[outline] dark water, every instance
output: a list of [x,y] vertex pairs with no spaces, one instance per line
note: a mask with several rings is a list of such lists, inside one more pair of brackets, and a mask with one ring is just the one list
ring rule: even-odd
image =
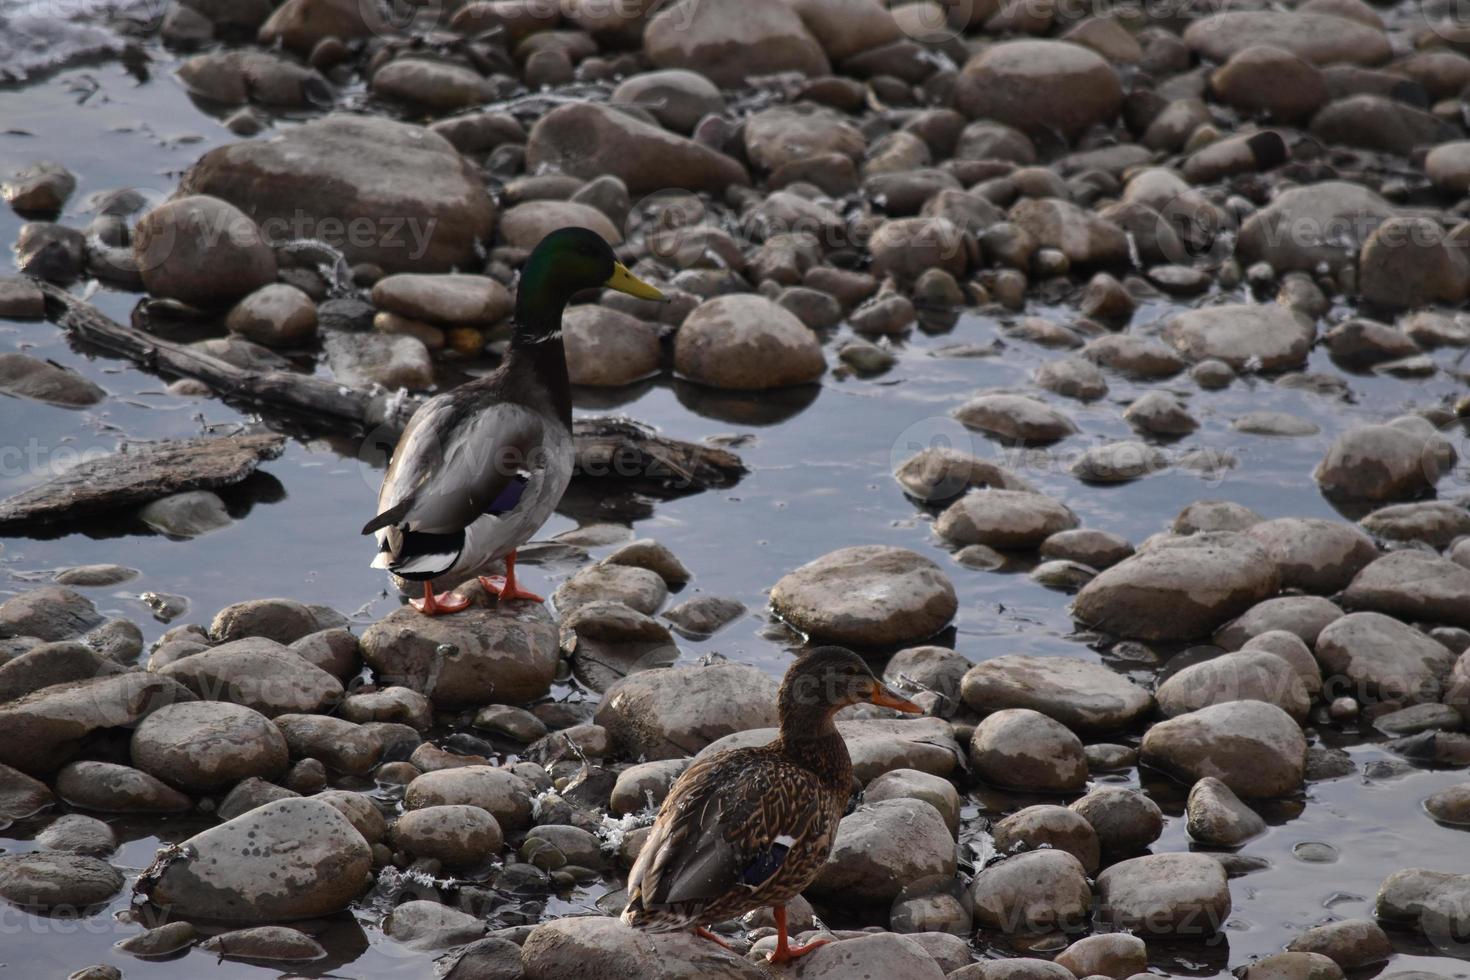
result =
[[[983,573],[955,565],[929,527],[932,516],[905,499],[890,475],[893,465],[938,439],[995,459],[1004,451],[950,421],[948,412],[976,389],[1026,385],[1036,365],[1059,354],[1005,338],[993,318],[965,314],[947,333],[918,333],[898,347],[898,365],[873,380],[828,376],[820,387],[794,396],[713,397],[667,379],[626,392],[588,394],[581,411],[622,411],[681,439],[739,436],[738,450],[753,471],[735,488],[656,504],[631,530],[670,545],[695,575],[676,601],[698,592],[740,598],[754,612],[710,641],[684,644],[686,659],[712,651],[780,673],[793,640],[763,615],[767,591],[783,573],[836,547],[869,543],[901,545],[927,554],[949,571],[961,601],[950,642],[973,661],[1012,652],[1098,657],[1073,630],[1067,595],[1041,588],[1018,569]],[[379,473],[359,463],[351,441],[292,437],[287,452],[247,485],[225,494],[238,520],[233,526],[190,541],[174,541],[128,525],[42,540],[7,538],[0,553],[0,597],[25,590],[64,566],[109,561],[139,568],[141,576],[118,587],[87,590],[105,612],[138,621],[150,640],[164,630],[138,596],[147,590],[185,595],[191,607],[178,621],[207,623],[228,602],[276,594],[333,606],[365,623],[394,606],[358,529],[372,510]],[[1225,498],[1274,516],[1338,516],[1316,491],[1309,474],[1337,431],[1458,396],[1464,387],[1444,372],[1423,382],[1350,375],[1352,398],[1344,401],[1248,378],[1221,392],[1203,392],[1186,379],[1163,383],[1187,399],[1202,428],[1168,453],[1205,449],[1234,458],[1235,467],[1205,476],[1179,467],[1122,487],[1084,486],[1066,472],[1069,462],[1089,445],[1133,436],[1120,410],[1145,388],[1112,376],[1110,396],[1090,406],[1049,397],[1073,416],[1082,432],[1045,453],[1006,459],[1041,489],[1068,504],[1087,526],[1118,532],[1135,542],[1166,527],[1180,507],[1199,498]],[[1463,773],[1418,771],[1395,764],[1392,775],[1355,776],[1309,785],[1302,810],[1244,849],[1272,867],[1232,882],[1235,910],[1221,943],[1158,953],[1161,971],[1208,976],[1280,948],[1296,931],[1329,918],[1371,915],[1372,896],[1387,873],[1415,865],[1470,873],[1470,836],[1433,823],[1419,808],[1423,797],[1464,779]],[[80,206],[92,192],[128,185],[169,194],[179,173],[207,149],[233,139],[215,118],[192,103],[169,73],[170,56],[159,57],[144,79],[115,62],[74,67],[0,96],[0,171],[51,158],[77,173],[80,186],[64,222],[85,225]],[[49,322],[0,322],[0,350],[19,350],[77,369],[112,395],[94,409],[66,410],[0,396],[0,495],[36,484],[86,451],[113,450],[125,439],[175,438],[231,430],[258,420],[217,401],[169,396],[162,381],[118,360],[77,349]],[[280,970],[214,961],[202,952],[147,965],[109,948],[134,932],[122,897],[87,921],[58,921],[0,907],[0,961],[10,977],[58,977],[91,962],[112,961],[133,977],[262,976]],[[431,956],[406,950],[376,930],[381,911],[366,903],[323,928],[333,958],[308,973],[373,978],[424,976]],[[149,862],[159,838],[180,839],[196,828],[185,821],[118,826],[127,842],[113,863],[136,872]],[[1244,435],[1228,428],[1238,415],[1265,409],[1289,412],[1319,424],[1321,435],[1287,439]],[[1470,969],[1404,936],[1390,970],[1424,969],[1461,977]],[[1390,755],[1349,735],[1333,734],[1364,772],[1378,773]],[[107,314],[126,322],[137,296],[101,290],[90,298]],[[1293,856],[1294,845],[1315,840],[1337,848],[1334,863],[1307,863]],[[571,569],[527,568],[527,586],[548,594]],[[996,357],[944,357],[944,347],[1002,340]],[[587,909],[601,887],[548,903],[544,915]],[[1183,812],[1180,787],[1148,784],[1172,818]],[[976,799],[975,816],[1015,808],[1016,799],[991,793]],[[1157,851],[1188,848],[1181,817],[1170,821]],[[27,849],[29,827],[0,832],[0,848]],[[0,214],[0,239],[11,243],[21,222],[7,210]],[[558,513],[542,536],[573,529],[579,521]],[[1145,324],[1170,311],[1163,305],[1140,309],[1133,324]],[[585,522],[601,504],[583,495],[573,509]],[[1343,374],[1318,351],[1311,369]],[[1067,320],[1066,310],[1033,308],[1026,313]]]

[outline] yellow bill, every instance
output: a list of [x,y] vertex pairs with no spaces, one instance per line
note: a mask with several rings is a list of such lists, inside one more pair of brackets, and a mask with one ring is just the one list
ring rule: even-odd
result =
[[658,289],[634,276],[622,263],[618,261],[615,265],[613,275],[604,283],[607,287],[641,299],[662,302],[668,302],[667,298]]

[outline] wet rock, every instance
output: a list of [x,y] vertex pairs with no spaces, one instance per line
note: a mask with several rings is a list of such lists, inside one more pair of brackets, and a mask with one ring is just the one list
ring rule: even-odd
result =
[[228,932],[212,937],[199,944],[200,949],[225,959],[271,962],[304,962],[326,958],[328,952],[315,940],[301,931],[281,926],[262,926]]
[[1067,357],[1046,362],[1037,368],[1032,377],[1040,387],[1060,395],[1084,401],[1093,401],[1103,397],[1108,393],[1108,385],[1100,370],[1090,362],[1080,357]]
[[274,722],[284,736],[292,758],[315,758],[334,770],[356,775],[366,774],[376,766],[383,752],[381,740],[361,726],[338,717],[304,714],[281,714],[274,717]]
[[417,858],[431,858],[451,867],[463,867],[478,864],[498,854],[504,843],[500,826],[489,812],[479,806],[457,805],[433,806],[411,811],[400,817],[394,827],[393,840],[398,848]]
[[892,799],[912,799],[925,801],[936,809],[944,819],[952,835],[956,833],[959,825],[961,802],[959,795],[950,781],[932,774],[911,769],[895,769],[884,773],[868,783],[864,789],[863,801],[872,803]]
[[36,837],[36,842],[47,850],[81,854],[104,858],[112,854],[117,848],[117,838],[108,824],[95,818],[78,814],[64,814],[48,824]]
[[1186,810],[1188,831],[1191,839],[1202,844],[1229,847],[1235,847],[1265,831],[1266,827],[1264,820],[1246,805],[1223,783],[1211,777],[1207,777],[1195,783],[1189,794]]
[[930,803],[917,799],[894,799],[865,803],[843,819],[839,826],[830,856],[808,889],[814,896],[839,897],[846,901],[862,903],[891,903],[906,883],[930,876],[952,877],[955,872],[955,846],[944,818]]
[[1128,254],[1127,237],[1122,229],[1112,222],[1072,203],[1053,198],[1027,198],[1015,205],[1009,212],[1009,220],[1028,235],[1039,247],[1057,249],[1075,266],[1117,265],[1126,261]]
[[429,275],[403,273],[384,277],[374,283],[371,294],[373,305],[380,309],[413,319],[443,324],[481,326],[495,324],[509,315],[513,306],[509,291],[494,279],[475,275]]
[[54,803],[54,798],[45,783],[40,782],[9,766],[0,766],[0,827],[33,815]]
[[477,917],[432,900],[412,900],[396,906],[384,922],[384,933],[410,949],[431,950],[456,946],[483,936],[488,928],[486,923]]
[[481,104],[491,100],[495,94],[495,86],[473,69],[425,58],[399,58],[379,68],[371,77],[370,90],[381,98],[406,104],[420,110],[432,112],[448,112]]
[[1278,797],[1298,790],[1303,780],[1307,745],[1297,724],[1281,709],[1263,702],[1246,700],[1220,703],[1161,722],[1147,732],[1141,746],[1141,761],[1192,782],[1210,775],[1219,779],[1238,795],[1249,798]]
[[970,964],[948,975],[946,980],[1070,980],[1076,980],[1075,976],[1066,968],[1049,960],[1025,957],[1015,957],[1003,959],[989,959]]
[[1057,955],[1055,963],[1067,967],[1076,977],[1105,977],[1122,979],[1146,972],[1147,949],[1143,939],[1124,933],[1113,933],[1090,936],[1077,940]]
[[57,795],[75,808],[100,812],[135,813],[171,813],[188,811],[192,805],[191,799],[153,776],[134,768],[112,763],[92,761],[78,761],[64,766],[57,774],[55,783]]
[[717,387],[753,390],[807,383],[818,379],[827,367],[817,337],[794,316],[765,297],[749,294],[718,297],[704,302],[685,321],[676,338],[675,368],[692,380]]
[[286,738],[265,716],[244,706],[214,702],[193,702],[164,706],[144,719],[134,732],[130,745],[132,760],[138,768],[185,791],[199,793],[226,787],[248,777],[274,778],[285,770],[288,761]]
[[226,326],[233,333],[268,347],[296,347],[308,342],[315,334],[317,321],[316,308],[310,297],[296,287],[280,283],[272,283],[252,292],[233,307],[226,319]]
[[1033,933],[1059,928],[1075,929],[1086,924],[1090,916],[1092,897],[1083,867],[1072,854],[1052,849],[1043,849],[1015,855],[986,868],[976,876],[971,886],[976,926],[1008,933]]
[[1315,645],[1315,653],[1334,689],[1329,688],[1334,695],[1348,694],[1361,701],[1382,701],[1411,704],[1438,701],[1455,657],[1449,650],[1412,627],[1377,612],[1356,612],[1329,623],[1321,632]]
[[404,334],[385,334],[381,333],[349,334],[333,332],[324,337],[323,348],[334,379],[347,386],[368,389],[378,385],[391,391],[403,389],[424,389],[432,386],[434,378],[433,364],[425,344],[417,337]]
[[75,372],[23,354],[8,353],[0,355],[0,391],[20,397],[71,407],[80,407],[95,404],[106,396],[105,390]]
[[987,433],[1003,441],[1030,444],[1042,444],[1056,441],[1076,432],[1076,425],[1063,413],[1029,396],[1001,393],[977,395],[953,411],[954,416],[967,427]]
[[742,165],[726,155],[609,108],[587,102],[560,106],[540,118],[532,129],[526,147],[526,168],[529,173],[547,170],[590,180],[607,174],[622,179],[630,194],[640,195],[668,187],[720,191],[728,186],[750,183]]
[[124,881],[122,873],[99,858],[61,852],[38,851],[0,856],[0,898],[22,908],[40,911],[49,911],[76,916],[80,911],[105,902],[122,888]]
[[568,616],[585,606],[609,602],[618,602],[647,617],[655,613],[669,594],[667,584],[661,576],[649,569],[613,563],[600,563],[586,567],[564,582],[553,595],[552,600],[559,612]]
[[940,502],[949,500],[972,488],[991,488],[1013,491],[1034,492],[1034,488],[1026,481],[1005,467],[958,450],[946,447],[930,447],[922,450],[901,464],[894,472],[895,478],[909,495],[923,501]]
[[0,634],[11,636],[30,636],[46,642],[52,642],[74,638],[100,625],[104,621],[92,601],[73,589],[56,586],[43,586],[20,593],[0,604]]
[[1440,223],[1421,217],[1395,217],[1384,221],[1364,242],[1359,268],[1359,287],[1364,300],[1382,307],[1402,309],[1428,302],[1460,303],[1470,292],[1470,265],[1457,244],[1449,239]]
[[723,112],[726,103],[720,89],[704,76],[692,71],[676,69],[638,73],[621,82],[613,92],[612,101],[619,103],[635,103],[646,107],[666,128],[687,135],[693,132],[698,121],[707,114]]
[[439,707],[493,703],[525,703],[543,696],[550,687],[558,659],[559,635],[544,608],[518,603],[505,607],[488,608],[472,607],[451,617],[425,617],[405,606],[369,627],[361,637],[362,658],[376,671],[380,683],[397,684],[425,694]]
[[215,617],[210,626],[210,638],[219,644],[249,637],[263,637],[281,644],[289,644],[318,630],[317,616],[304,604],[291,599],[276,598],[249,600],[232,604],[222,609]]
[[1366,919],[1348,919],[1328,923],[1311,928],[1295,937],[1287,946],[1287,951],[1319,954],[1327,957],[1344,970],[1361,968],[1386,961],[1393,953],[1393,947],[1388,937],[1377,923]]
[[[1263,114],[1286,123],[1306,121],[1329,100],[1329,90],[1322,74],[1315,66],[1290,51],[1267,43],[1238,49],[1224,65],[1211,75],[1210,86],[1219,100],[1247,114]],[[1268,79],[1276,80],[1279,84],[1263,84]]]
[[1243,650],[1189,666],[1170,676],[1157,690],[1160,711],[1172,718],[1209,705],[1242,700],[1261,701],[1278,707],[1300,723],[1306,720],[1311,701],[1307,688],[1294,668],[1285,659],[1263,650]]
[[115,564],[98,564],[75,566],[58,571],[53,579],[57,584],[70,586],[91,587],[114,585],[136,578],[139,573],[137,569]]
[[230,701],[256,710],[268,717],[289,712],[313,713],[339,701],[343,695],[342,685],[336,678],[309,663],[274,641],[261,637],[252,637],[227,643],[173,662],[161,668],[158,673],[181,683],[200,697],[209,701]]
[[890,658],[883,674],[884,682],[900,690],[914,692],[931,692],[943,698],[947,710],[941,713],[946,714],[959,704],[962,679],[971,666],[970,660],[948,648],[933,646],[918,646],[900,650]]
[[619,774],[610,798],[610,811],[618,816],[642,811],[646,809],[656,810],[668,793],[673,783],[689,764],[686,759],[670,759],[641,763],[627,768]]
[[159,707],[178,701],[193,700],[190,692],[169,678],[136,671],[50,686],[0,707],[0,728],[7,736],[0,744],[0,762],[32,775],[50,773],[76,754],[82,741],[97,730],[132,726]]
[[647,57],[659,69],[683,69],[698,72],[722,88],[743,88],[748,77],[788,71],[814,77],[829,74],[828,57],[792,7],[774,0],[760,0],[741,12],[725,11],[714,17],[689,0],[681,0],[662,9],[648,24],[643,37]]
[[1088,874],[1096,874],[1100,857],[1099,839],[1093,827],[1079,814],[1065,807],[1053,805],[1036,805],[1024,808],[1004,818],[993,826],[992,831],[997,852],[1010,853],[1025,850],[1038,850],[1046,846],[1074,856]]
[[1415,550],[1404,550],[1387,554],[1363,568],[1343,593],[1343,604],[1350,608],[1372,610],[1407,619],[1423,620],[1470,628],[1470,569],[1444,558]]
[[1020,707],[1040,712],[1079,732],[1096,734],[1128,728],[1152,711],[1153,699],[1146,690],[1106,667],[1073,657],[1041,657],[1004,654],[971,667],[962,680],[962,695],[967,704],[981,712]]
[[516,832],[530,825],[532,817],[531,797],[534,791],[530,782],[509,770],[483,765],[471,765],[424,773],[410,783],[404,797],[405,806],[411,810],[444,805],[466,805],[478,807],[490,813],[504,831]]
[[200,193],[170,200],[144,215],[139,221],[133,238],[133,253],[147,289],[152,295],[176,299],[196,307],[218,306],[232,302],[275,280],[276,257],[257,226],[245,213],[225,200]]
[[1324,142],[1407,156],[1416,146],[1436,144],[1457,132],[1433,114],[1407,105],[1397,99],[1374,94],[1359,94],[1331,102],[1313,117],[1310,129],[1312,135]]
[[140,957],[166,956],[192,946],[198,938],[198,932],[192,924],[184,921],[174,921],[142,932],[118,943],[116,948]]
[[1315,697],[1323,686],[1320,668],[1308,645],[1297,634],[1284,630],[1270,630],[1252,637],[1241,646],[1242,651],[1261,651],[1275,655],[1286,662],[1300,679],[1308,697]]
[[23,224],[13,248],[16,268],[22,273],[55,283],[67,283],[79,277],[83,271],[87,247],[85,238],[81,232],[59,224],[35,221]]
[[971,492],[962,497],[943,512],[935,526],[938,533],[947,540],[958,545],[979,544],[1002,549],[1027,549],[1036,547],[1053,534],[1077,526],[1078,519],[1066,506],[1040,493],[997,489],[985,489]]
[[1124,417],[1137,431],[1162,436],[1178,436],[1187,435],[1197,429],[1199,424],[1180,401],[1167,393],[1160,391],[1152,391],[1135,400],[1124,412]]
[[1230,894],[1225,872],[1218,862],[1203,854],[1171,854],[1148,855],[1123,861],[1105,870],[1097,879],[1100,903],[1099,918],[1122,928],[1143,931],[1150,934],[1173,934],[1182,938],[1205,939],[1221,930],[1231,910]]
[[1064,793],[1080,790],[1087,782],[1087,765],[1080,740],[1062,724],[1036,711],[1028,709],[1005,709],[991,714],[976,728],[969,747],[969,759],[976,776],[994,785],[1039,793]]
[[274,784],[258,777],[249,777],[236,784],[220,802],[215,812],[216,817],[222,821],[227,821],[271,802],[282,799],[296,798],[302,795],[294,791]]
[[1109,484],[1126,482],[1143,477],[1167,467],[1167,457],[1156,447],[1137,441],[1122,441],[1087,448],[1072,464],[1069,472],[1084,482]]
[[1461,826],[1470,825],[1470,784],[1462,784],[1434,793],[1424,800],[1424,808],[1429,815],[1439,822],[1453,826]]
[[659,331],[656,325],[610,309],[592,306],[580,306],[567,310],[563,318],[563,333],[567,354],[569,375],[573,384],[596,386],[618,386],[632,383],[659,371],[661,357]]
[[872,269],[876,275],[896,277],[900,282],[912,283],[931,269],[939,269],[959,278],[965,274],[969,261],[965,240],[960,228],[945,217],[912,217],[886,221],[877,228],[868,243],[872,258]]
[[1470,534],[1470,509],[1448,501],[1417,501],[1412,503],[1382,507],[1365,516],[1359,523],[1365,530],[1380,539],[1405,542],[1417,541],[1426,543],[1437,549],[1449,549],[1459,537]]
[[[687,932],[655,934],[641,932],[613,917],[581,916],[557,919],[535,926],[522,945],[521,964],[526,980],[557,980],[585,973],[597,976],[601,980],[637,980],[662,974],[668,977],[707,980],[764,980],[768,971]],[[827,947],[812,954],[819,956]]]
[[1177,546],[1145,550],[1101,573],[1080,591],[1073,605],[1073,616],[1091,627],[1118,636],[1147,640],[1179,640],[1208,636],[1216,626],[1278,592],[1279,574],[1262,547],[1247,538],[1199,541],[1185,537]]
[[1315,326],[1305,318],[1284,307],[1266,304],[1229,304],[1188,311],[1177,315],[1164,326],[1164,337],[1189,360],[1218,359],[1238,370],[1249,368],[1271,371],[1299,366],[1303,363],[1315,337]]
[[666,611],[663,615],[680,634],[693,638],[700,638],[712,635],[747,613],[747,606],[735,599],[711,596],[701,596],[692,598]]
[[357,638],[347,629],[339,627],[311,632],[288,645],[288,650],[310,663],[344,681],[359,670],[359,648]]
[[1282,586],[1320,595],[1331,595],[1343,589],[1359,571],[1377,557],[1377,549],[1368,537],[1350,525],[1334,521],[1304,518],[1283,518],[1257,523],[1244,532],[1262,545],[1280,570]]
[[350,695],[344,699],[339,710],[342,719],[360,724],[372,722],[403,724],[421,731],[430,728],[433,722],[433,705],[423,694],[404,687],[388,687],[381,690],[360,694]]
[[284,921],[328,915],[344,909],[366,884],[371,867],[371,852],[366,842],[341,813],[326,803],[309,798],[274,801],[188,839],[183,844],[191,859],[167,861],[156,878],[139,886],[152,902],[168,909],[186,909],[192,915],[225,921]]
[[64,641],[56,643],[39,644],[0,666],[0,702],[12,701],[55,684],[84,681],[100,675],[114,675],[122,672],[122,668],[82,643]]
[[1058,133],[1072,139],[1090,127],[1111,121],[1122,105],[1122,88],[1114,69],[1100,56],[1086,48],[1068,42],[1045,40],[1023,40],[999,43],[972,58],[962,69],[962,79],[956,86],[956,107],[973,119],[992,120],[1032,134]]
[[[867,718],[837,721],[837,728],[848,749],[856,779],[865,783],[894,770],[911,769],[942,777],[948,777],[956,770],[961,753],[952,726],[937,718],[895,719]],[[775,728],[758,728],[734,733],[711,743],[699,755],[706,756],[722,750],[769,744],[779,734]]]
[[775,725],[776,688],[774,682],[756,668],[728,663],[701,667],[665,668],[638,672],[616,683],[606,692],[594,718],[608,732],[620,754],[635,759],[667,759],[696,754],[708,744],[733,732]]
[[1314,64],[1346,63],[1372,65],[1387,61],[1391,54],[1389,43],[1383,32],[1354,21],[1325,13],[1262,11],[1232,11],[1211,15],[1193,23],[1184,31],[1184,40],[1194,52],[1211,61],[1224,62],[1241,50],[1257,45],[1272,45],[1285,49]]
[[[473,169],[445,139],[423,128],[380,117],[334,114],[295,127],[270,140],[249,140],[220,147],[205,154],[183,177],[184,192],[217,196],[252,214],[270,239],[288,239],[310,234],[341,250],[349,262],[373,262],[388,271],[435,271],[472,263],[477,242],[489,238],[495,211]],[[402,173],[420,174],[411,189],[413,219],[405,219]]]
[[1341,980],[1343,973],[1331,960],[1319,954],[1292,952],[1280,952],[1261,957],[1244,967],[1241,976],[1242,980]]
[[[1343,181],[1325,181],[1284,191],[1268,205],[1248,217],[1241,225],[1238,245],[1239,255],[1243,263],[1265,261],[1278,273],[1294,270],[1311,271],[1323,263],[1333,267],[1356,260],[1359,250],[1370,234],[1393,213],[1392,207],[1376,193],[1360,185]],[[1195,30],[1212,18],[1207,18],[1190,28]]]
[[39,319],[45,315],[45,298],[39,287],[30,279],[19,276],[0,276],[0,315],[10,319]]
[[777,615],[812,638],[859,647],[909,643],[929,638],[950,622],[958,608],[954,588],[944,573],[931,560],[906,549],[884,546],[856,546],[833,551],[785,575],[771,591],[771,605]]
[[54,213],[60,211],[76,187],[76,178],[64,167],[51,161],[43,161],[17,171],[0,186],[0,194],[17,213]]
[[1264,633],[1279,630],[1294,634],[1309,646],[1314,646],[1324,626],[1345,614],[1340,607],[1325,598],[1309,596],[1282,596],[1259,603],[1235,620],[1220,628],[1214,636],[1215,644],[1227,650],[1239,649],[1249,640]]

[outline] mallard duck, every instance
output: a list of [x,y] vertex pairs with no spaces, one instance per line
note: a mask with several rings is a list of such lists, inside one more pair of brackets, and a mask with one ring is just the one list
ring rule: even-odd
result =
[[848,751],[834,724],[834,714],[844,706],[864,701],[913,713],[922,709],[882,685],[857,655],[840,647],[821,647],[797,659],[786,672],[778,694],[779,736],[766,746],[721,751],[691,764],[673,785],[630,874],[623,922],[655,933],[692,929],[697,935],[725,944],[704,927],[769,904],[778,928],[777,946],[769,961],[784,963],[825,943],[825,939],[794,946],[788,940],[784,904],[807,888],[827,859],[851,792],[852,766]]
[[495,372],[427,400],[413,415],[395,447],[379,493],[377,515],[364,526],[362,534],[376,534],[380,550],[371,565],[424,584],[424,597],[411,602],[424,615],[457,612],[469,603],[463,596],[433,592],[432,580],[457,572],[473,571],[504,557],[506,575],[479,578],[484,587],[502,600],[543,600],[518,586],[515,575],[516,549],[527,541],[550,516],[570,481],[574,462],[570,386],[562,336],[562,314],[569,300],[580,291],[605,286],[643,299],[664,300],[661,292],[631,274],[597,233],[570,226],[551,232],[534,248],[521,273],[508,356]]

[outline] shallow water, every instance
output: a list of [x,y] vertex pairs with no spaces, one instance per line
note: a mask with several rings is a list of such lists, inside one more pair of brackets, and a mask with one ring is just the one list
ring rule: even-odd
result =
[[[1205,476],[1179,467],[1123,486],[1087,486],[1067,474],[1067,464],[1087,446],[1132,435],[1120,408],[1145,388],[1110,375],[1110,396],[1089,405],[1047,396],[1073,416],[1082,432],[1047,451],[1016,456],[951,421],[947,413],[976,389],[1026,384],[1035,366],[1059,354],[1004,337],[995,318],[966,314],[946,333],[917,332],[898,347],[898,364],[876,379],[828,376],[820,387],[786,396],[717,397],[665,379],[620,393],[582,393],[579,412],[619,411],[687,440],[732,436],[751,471],[736,487],[658,503],[631,530],[669,544],[695,575],[675,601],[699,591],[742,599],[754,612],[708,641],[682,643],[686,660],[714,652],[780,673],[797,638],[765,616],[766,592],[783,573],[836,547],[877,542],[914,548],[947,568],[960,598],[960,614],[942,639],[975,661],[1011,652],[1099,657],[1074,630],[1066,596],[1030,582],[1024,564],[1002,572],[978,572],[955,565],[929,527],[932,515],[905,498],[891,476],[892,466],[937,439],[1008,463],[1077,513],[1083,525],[1117,532],[1135,542],[1165,528],[1180,508],[1196,499],[1225,497],[1268,516],[1339,516],[1316,491],[1309,474],[1338,431],[1463,394],[1463,384],[1444,372],[1424,381],[1345,375],[1318,350],[1310,368],[1348,377],[1354,396],[1347,402],[1248,378],[1213,394],[1178,382],[1202,428],[1168,454],[1208,449],[1235,459],[1234,468]],[[185,595],[191,607],[177,622],[208,622],[228,602],[275,594],[330,605],[365,623],[394,607],[358,528],[372,512],[379,473],[358,460],[352,441],[292,437],[286,453],[246,484],[225,493],[237,523],[197,539],[179,542],[124,524],[43,539],[7,538],[0,553],[0,597],[25,590],[65,566],[112,561],[141,569],[141,576],[120,586],[86,590],[106,613],[136,620],[150,641],[165,629],[139,597],[145,590]],[[1156,947],[1156,963],[1167,973],[1209,976],[1281,947],[1294,932],[1328,918],[1371,915],[1372,896],[1387,873],[1415,865],[1470,873],[1470,836],[1432,822],[1419,807],[1424,796],[1465,779],[1463,773],[1415,771],[1395,762],[1393,776],[1353,776],[1308,786],[1302,811],[1243,849],[1273,866],[1232,882],[1235,910],[1222,941],[1199,947]],[[86,224],[80,206],[92,192],[130,185],[168,195],[182,170],[207,149],[233,139],[169,74],[173,56],[150,47],[156,60],[146,74],[113,61],[62,70],[0,96],[0,171],[48,158],[62,162],[80,178],[66,224]],[[32,486],[90,449],[111,451],[123,440],[181,437],[235,429],[256,419],[219,401],[169,396],[164,382],[120,360],[77,349],[50,323],[0,321],[0,350],[20,350],[76,368],[113,396],[92,409],[68,410],[0,396],[0,496]],[[58,976],[91,962],[112,962],[135,977],[262,976],[278,970],[215,961],[200,952],[146,966],[109,947],[134,932],[123,896],[84,922],[63,922],[0,907],[0,959],[12,977]],[[371,978],[423,976],[431,956],[406,950],[376,930],[381,911],[364,902],[355,917],[339,916],[322,937],[333,957],[298,973]],[[148,864],[159,838],[181,839],[194,825],[178,820],[118,828],[126,843],[113,863],[135,872]],[[1317,422],[1323,432],[1304,438],[1261,437],[1231,431],[1231,419],[1263,408],[1288,412]],[[1400,953],[1387,970],[1423,969],[1464,977],[1470,968],[1400,936]],[[1333,734],[1366,773],[1394,757],[1349,735]],[[137,296],[102,289],[91,298],[105,313],[126,323]],[[548,595],[571,568],[528,567],[527,586]],[[1307,841],[1329,842],[1339,854],[1333,863],[1305,863],[1291,849]],[[1147,788],[1173,818],[1182,814],[1183,788],[1150,781]],[[998,813],[1032,801],[991,792],[975,797],[977,815]],[[546,915],[590,908],[601,887],[551,900]],[[581,493],[566,507],[585,523],[595,519],[605,502]],[[995,357],[945,357],[944,347],[998,342]],[[1171,820],[1156,851],[1186,849],[1182,818]],[[0,832],[0,849],[27,849],[30,829],[22,825]],[[21,219],[0,211],[0,241],[13,242]],[[562,512],[545,527],[543,537],[574,528],[580,521]],[[1137,312],[1134,329],[1170,312],[1162,303]],[[1067,319],[1066,310],[1032,307],[1026,313]],[[1146,683],[1153,668],[1117,662]],[[1441,493],[1460,495],[1465,484],[1446,481]],[[1454,352],[1438,352],[1440,365],[1455,368]]]

